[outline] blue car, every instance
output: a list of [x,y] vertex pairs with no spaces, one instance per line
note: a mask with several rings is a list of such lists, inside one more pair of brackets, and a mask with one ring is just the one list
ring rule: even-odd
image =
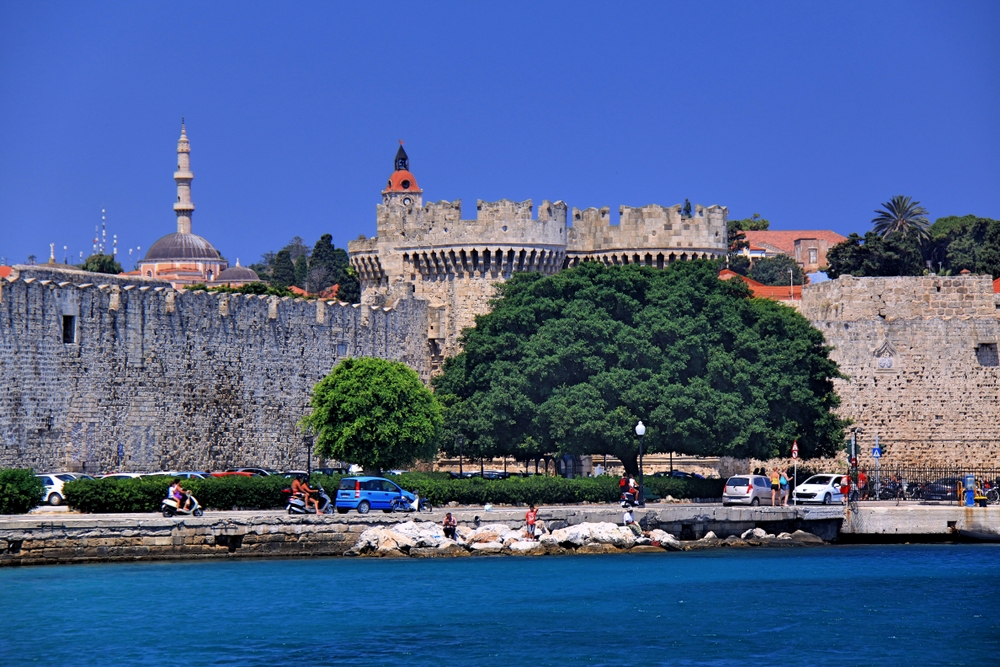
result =
[[363,476],[361,477],[346,477],[341,479],[335,502],[336,511],[342,514],[351,509],[355,509],[361,514],[366,514],[372,509],[380,509],[386,512],[392,512],[392,500],[402,497],[406,502],[411,503],[415,500],[414,494],[404,490],[393,482],[384,478]]

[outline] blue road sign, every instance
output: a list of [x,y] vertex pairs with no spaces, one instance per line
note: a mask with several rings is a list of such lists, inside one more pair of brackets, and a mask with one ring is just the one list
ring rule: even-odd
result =
[[122,444],[118,444],[117,454],[119,459],[123,458],[124,456],[124,445]]
[[882,454],[882,452],[881,448],[876,447],[872,449],[872,457],[876,459],[877,459],[881,458]]

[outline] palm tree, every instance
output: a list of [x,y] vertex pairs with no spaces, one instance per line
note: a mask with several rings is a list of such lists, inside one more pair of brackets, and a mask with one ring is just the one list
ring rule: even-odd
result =
[[879,234],[884,238],[894,233],[898,233],[904,237],[912,233],[918,241],[926,241],[929,237],[928,228],[929,222],[926,216],[928,211],[907,196],[899,195],[894,197],[888,202],[881,205],[885,208],[874,212],[878,215],[872,220],[875,232]]

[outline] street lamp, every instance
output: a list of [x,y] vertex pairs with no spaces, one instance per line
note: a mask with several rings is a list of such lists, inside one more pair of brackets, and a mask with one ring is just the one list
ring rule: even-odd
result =
[[460,477],[464,476],[463,465],[463,454],[464,436],[460,434],[456,436],[456,444],[459,449],[460,455]]
[[788,271],[790,278],[790,298],[794,300],[794,285],[793,270],[789,268]]
[[637,501],[640,507],[645,507],[644,494],[643,469],[643,456],[642,439],[646,431],[646,428],[641,420],[640,420],[635,428],[635,432],[639,439],[639,495]]

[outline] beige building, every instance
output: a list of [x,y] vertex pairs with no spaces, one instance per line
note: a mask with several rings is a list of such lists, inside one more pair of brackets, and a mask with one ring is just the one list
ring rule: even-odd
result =
[[191,284],[213,282],[228,267],[228,263],[210,242],[192,232],[192,217],[195,206],[191,199],[191,182],[195,176],[190,169],[190,146],[183,121],[177,148],[177,171],[173,174],[177,187],[177,199],[173,206],[177,222],[177,231],[159,239],[148,250],[144,258],[138,262],[139,268],[138,273],[144,277],[157,278],[169,281],[176,289]]

